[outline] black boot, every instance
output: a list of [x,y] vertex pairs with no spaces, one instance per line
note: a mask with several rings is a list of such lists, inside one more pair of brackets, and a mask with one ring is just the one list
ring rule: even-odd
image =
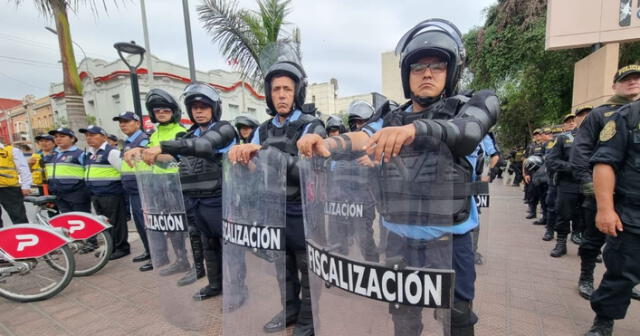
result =
[[200,301],[220,295],[222,292],[222,252],[219,239],[215,238],[204,238],[208,240],[204,247],[204,257],[207,270],[206,273],[209,283],[197,292],[193,297],[194,300]]
[[572,232],[570,238],[573,243],[577,245],[580,245],[582,241],[582,233],[578,232]]
[[462,301],[454,301],[454,307],[451,313],[451,336],[474,336],[474,325],[477,323],[478,319],[474,312],[472,310],[472,302]]
[[583,280],[581,279],[578,284],[578,289],[580,296],[588,300],[590,300],[590,298],[593,293],[594,289],[593,284],[593,279],[589,280],[587,279]]
[[552,230],[547,229],[544,235],[543,236],[542,240],[545,241],[549,241],[553,240],[554,236],[554,231]]
[[543,215],[544,216],[540,219],[533,222],[533,225],[546,225],[547,223],[545,216]]
[[191,234],[189,235],[194,261],[194,267],[182,278],[178,280],[177,285],[180,286],[184,286],[189,285],[193,283],[198,279],[203,278],[206,274],[204,264],[204,260],[202,242],[200,234]]
[[529,205],[529,208],[527,216],[524,218],[528,219],[531,219],[536,218],[536,207]]
[[313,336],[314,334],[313,316],[311,304],[310,290],[307,255],[306,251],[300,251],[295,253],[296,259],[296,266],[301,275],[300,279],[301,293],[301,304],[296,325],[293,332],[293,336]]
[[567,239],[566,235],[561,235],[559,234],[558,236],[556,245],[549,255],[552,257],[557,258],[567,254],[567,246],[566,248]]
[[602,318],[597,316],[594,320],[593,325],[585,335],[586,336],[611,336],[613,333],[613,327],[614,323],[612,319]]

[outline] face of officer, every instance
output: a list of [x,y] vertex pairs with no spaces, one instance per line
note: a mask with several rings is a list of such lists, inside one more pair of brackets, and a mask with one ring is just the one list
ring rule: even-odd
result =
[[551,133],[545,133],[541,135],[541,138],[543,142],[545,142],[549,141],[553,139],[553,134]]
[[42,139],[38,141],[38,145],[40,149],[44,152],[48,153],[52,151],[55,146],[55,145],[54,141],[43,139]]
[[575,118],[575,127],[579,127],[588,114],[588,111],[584,111],[584,112],[578,114]]
[[153,111],[154,114],[156,119],[159,123],[166,123],[171,121],[173,115],[173,111],[169,108],[164,107],[160,107],[158,108],[154,108]]
[[568,131],[570,131],[576,128],[575,118],[568,118],[563,124],[563,130]]
[[415,96],[424,97],[437,97],[443,93],[446,84],[447,68],[447,63],[443,61],[439,58],[430,56],[431,57],[424,57],[410,65],[410,71],[409,82],[411,90]]
[[119,122],[119,127],[120,129],[125,135],[129,136],[133,135],[136,131],[140,129],[140,122],[135,120],[128,120],[120,119]]
[[201,102],[194,102],[191,106],[191,112],[194,119],[197,124],[205,124],[212,120],[213,112],[212,107],[208,105]]
[[54,139],[56,146],[57,146],[61,149],[67,149],[73,146],[74,142],[74,138],[68,135],[59,133],[55,133],[57,134],[54,134]]
[[87,133],[85,133],[86,139],[87,144],[92,147],[96,149],[100,147],[107,139],[107,137],[101,134]]
[[332,136],[336,136],[340,135],[339,129],[332,128],[332,129],[327,130],[327,134],[330,138]]
[[240,126],[239,131],[240,135],[243,139],[247,139],[250,135],[253,130],[253,128],[248,126]]
[[366,121],[361,119],[355,119],[353,122],[357,130],[361,130],[364,125],[365,125]]
[[273,78],[271,82],[271,92],[272,102],[276,109],[276,112],[281,116],[285,116],[289,114],[292,110],[294,102],[295,85],[295,81],[287,76],[279,76]]
[[633,100],[637,100],[640,96],[640,74],[630,74],[625,77],[621,80],[613,84],[613,89],[616,95],[624,97]]

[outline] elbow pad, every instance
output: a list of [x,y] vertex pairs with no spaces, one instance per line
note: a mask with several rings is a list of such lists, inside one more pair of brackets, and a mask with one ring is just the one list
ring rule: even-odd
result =
[[462,108],[456,119],[461,118],[465,119],[468,118],[476,118],[483,130],[483,136],[496,123],[500,109],[500,103],[498,97],[491,90],[483,90],[476,93]]

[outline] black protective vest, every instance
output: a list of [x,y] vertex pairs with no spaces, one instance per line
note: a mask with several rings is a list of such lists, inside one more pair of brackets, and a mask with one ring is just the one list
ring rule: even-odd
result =
[[[467,220],[470,214],[471,197],[477,194],[489,192],[487,184],[482,182],[472,182],[473,167],[465,157],[453,157],[452,171],[442,175],[435,176],[437,170],[433,168],[439,167],[438,158],[439,147],[445,144],[434,144],[436,147],[411,150],[404,149],[400,154],[406,168],[410,170],[419,168],[419,172],[413,172],[415,179],[415,188],[419,188],[421,184],[429,186],[430,191],[418,190],[414,192],[393,187],[395,185],[399,186],[403,183],[394,183],[392,179],[402,179],[404,174],[393,164],[383,164],[382,174],[386,181],[382,191],[383,200],[390,201],[382,203],[394,204],[392,212],[396,213],[400,218],[390,220],[394,222],[400,222],[404,224],[423,224],[436,222],[438,214],[430,213],[417,213],[417,209],[423,209],[424,197],[428,197],[430,203],[442,206],[437,206],[440,210],[449,209],[452,219],[443,218],[442,223],[452,222],[456,225]],[[447,120],[455,118],[465,102],[459,99],[457,97],[438,100],[422,112],[410,113],[404,111],[408,104],[402,106],[388,115],[385,119],[384,126],[400,126],[410,124],[417,119],[432,119]],[[443,195],[450,193],[452,188],[453,199],[443,199]],[[434,151],[433,155],[423,155],[425,151]],[[398,205],[406,209],[397,209]]]
[[298,119],[288,123],[284,126],[280,128],[276,127],[272,122],[273,118],[268,120],[259,127],[258,132],[260,143],[263,147],[271,146],[291,156],[287,168],[287,188],[286,193],[288,202],[301,202],[299,172],[296,163],[298,153],[297,142],[302,135],[306,126],[311,123],[320,121],[311,115],[302,113]]
[[[223,153],[215,153],[207,158],[192,156],[180,156],[180,178],[183,194],[190,197],[221,197],[222,193],[222,167]],[[200,137],[204,136],[207,132],[217,132],[224,123],[217,122],[209,129],[204,132]],[[184,137],[187,138],[195,138],[195,129],[188,132]]]

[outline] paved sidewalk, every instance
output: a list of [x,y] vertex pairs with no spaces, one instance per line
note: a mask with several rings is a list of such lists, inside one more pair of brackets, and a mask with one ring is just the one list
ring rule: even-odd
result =
[[[589,303],[578,295],[576,289],[579,267],[576,245],[570,244],[568,255],[559,259],[548,257],[554,243],[542,241],[543,227],[532,225],[530,220],[524,219],[525,206],[522,202],[522,194],[518,189],[493,183],[492,188],[491,208],[483,210],[480,251],[484,256],[485,264],[477,268],[478,273],[475,309],[481,319],[475,331],[478,336],[523,335],[549,336],[582,335],[588,328],[593,318]],[[141,251],[140,242],[134,242],[131,256],[110,263],[96,275],[83,278],[75,278],[67,288],[57,296],[44,302],[20,304],[0,298],[0,335],[191,335],[164,322],[159,312],[159,304],[155,296],[156,285],[152,274],[137,272],[138,264],[131,263],[131,258]],[[640,336],[640,302],[633,300],[626,319],[615,324],[616,336]],[[201,302],[203,310],[210,312],[208,334],[221,334],[221,297]],[[604,266],[598,264],[596,275],[597,282],[601,277]],[[200,279],[202,286],[206,279]]]

